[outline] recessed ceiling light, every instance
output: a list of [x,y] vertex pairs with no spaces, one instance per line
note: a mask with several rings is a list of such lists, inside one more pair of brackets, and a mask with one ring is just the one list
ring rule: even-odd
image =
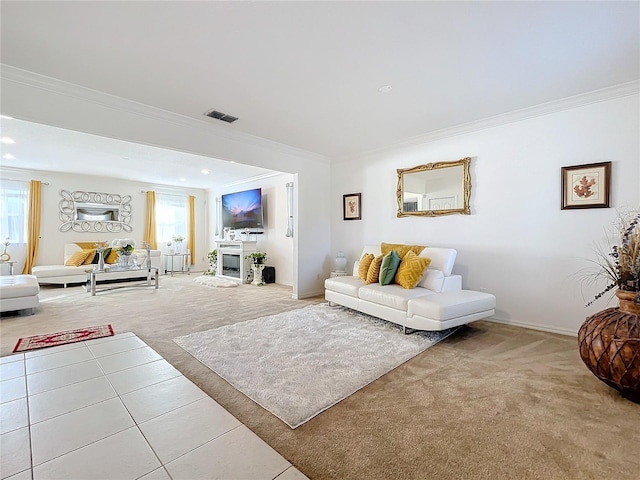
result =
[[378,91],[380,93],[386,93],[392,90],[392,86],[389,85],[379,86]]
[[205,175],[207,175],[211,172],[208,171],[210,170],[205,169],[201,170],[201,173]]
[[0,140],[0,142],[7,144],[14,144],[15,142],[12,138],[6,137],[2,137]]
[[15,118],[5,115],[0,115],[0,118],[2,119],[11,120]]
[[181,176],[180,181],[184,182],[185,180],[186,182],[186,178],[182,177]]
[[3,155],[3,158],[10,160],[16,159],[15,158],[12,154],[8,153]]

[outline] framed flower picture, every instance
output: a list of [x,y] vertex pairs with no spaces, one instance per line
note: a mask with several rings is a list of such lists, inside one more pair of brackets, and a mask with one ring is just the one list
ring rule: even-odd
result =
[[361,220],[361,193],[343,194],[343,220]]
[[601,208],[610,208],[611,162],[603,162],[601,163],[579,165],[561,168],[562,180],[562,209]]

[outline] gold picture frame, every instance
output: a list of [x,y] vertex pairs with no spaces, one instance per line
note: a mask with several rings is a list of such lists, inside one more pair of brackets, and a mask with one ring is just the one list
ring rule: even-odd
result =
[[[454,214],[471,215],[470,205],[471,185],[470,167],[471,157],[466,157],[455,161],[445,161],[426,164],[404,169],[397,169],[397,217],[414,216],[426,216],[430,217]],[[439,187],[432,190],[430,185],[438,185]]]
[[611,162],[596,163],[571,166],[561,168],[561,181],[562,187],[561,192],[562,198],[561,209],[610,208],[611,163]]

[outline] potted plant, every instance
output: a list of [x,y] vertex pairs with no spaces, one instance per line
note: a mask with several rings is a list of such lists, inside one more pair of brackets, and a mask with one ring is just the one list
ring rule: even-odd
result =
[[606,280],[606,285],[587,305],[591,305],[610,291],[616,289],[616,295],[621,301],[621,309],[626,310],[631,307],[632,313],[640,314],[640,305],[635,308],[633,304],[640,304],[640,209],[627,209],[618,211],[618,217],[614,224],[615,241],[609,243],[606,249],[598,245],[595,250],[596,258],[592,262],[595,267],[587,272],[585,278],[588,283],[602,280]]
[[250,260],[253,265],[263,265],[266,261],[268,258],[266,252],[257,251],[245,256],[245,259]]
[[215,249],[210,252],[207,255],[210,267],[208,271],[204,274],[215,276],[217,272],[217,249]]
[[266,260],[268,259],[266,252],[257,251],[245,256],[245,259],[250,261],[252,265],[253,275],[253,285],[264,285],[262,275]]
[[587,273],[587,281],[592,282],[607,278],[606,286],[586,305],[590,305],[614,288],[619,301],[619,306],[606,309],[587,318],[579,330],[578,337],[581,358],[585,364],[598,379],[621,392],[623,396],[640,404],[640,209],[619,210],[618,220],[615,222],[616,240],[605,248],[596,247],[595,268]]
[[132,254],[135,247],[135,241],[132,239],[117,239],[112,242],[112,246],[116,248],[117,252],[121,255],[125,256],[129,256]]

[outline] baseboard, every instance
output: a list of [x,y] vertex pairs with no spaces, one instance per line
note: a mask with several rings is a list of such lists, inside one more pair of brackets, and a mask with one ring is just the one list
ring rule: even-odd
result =
[[500,319],[495,317],[490,317],[488,318],[482,320],[484,320],[496,323],[515,326],[525,328],[541,331],[565,335],[575,337],[577,337],[577,331],[562,329],[550,326],[531,324],[524,322],[519,322],[511,320]]
[[322,289],[315,292],[310,292],[298,293],[297,295],[293,295],[292,298],[298,300],[309,298],[317,297],[320,296],[324,296],[325,289]]

